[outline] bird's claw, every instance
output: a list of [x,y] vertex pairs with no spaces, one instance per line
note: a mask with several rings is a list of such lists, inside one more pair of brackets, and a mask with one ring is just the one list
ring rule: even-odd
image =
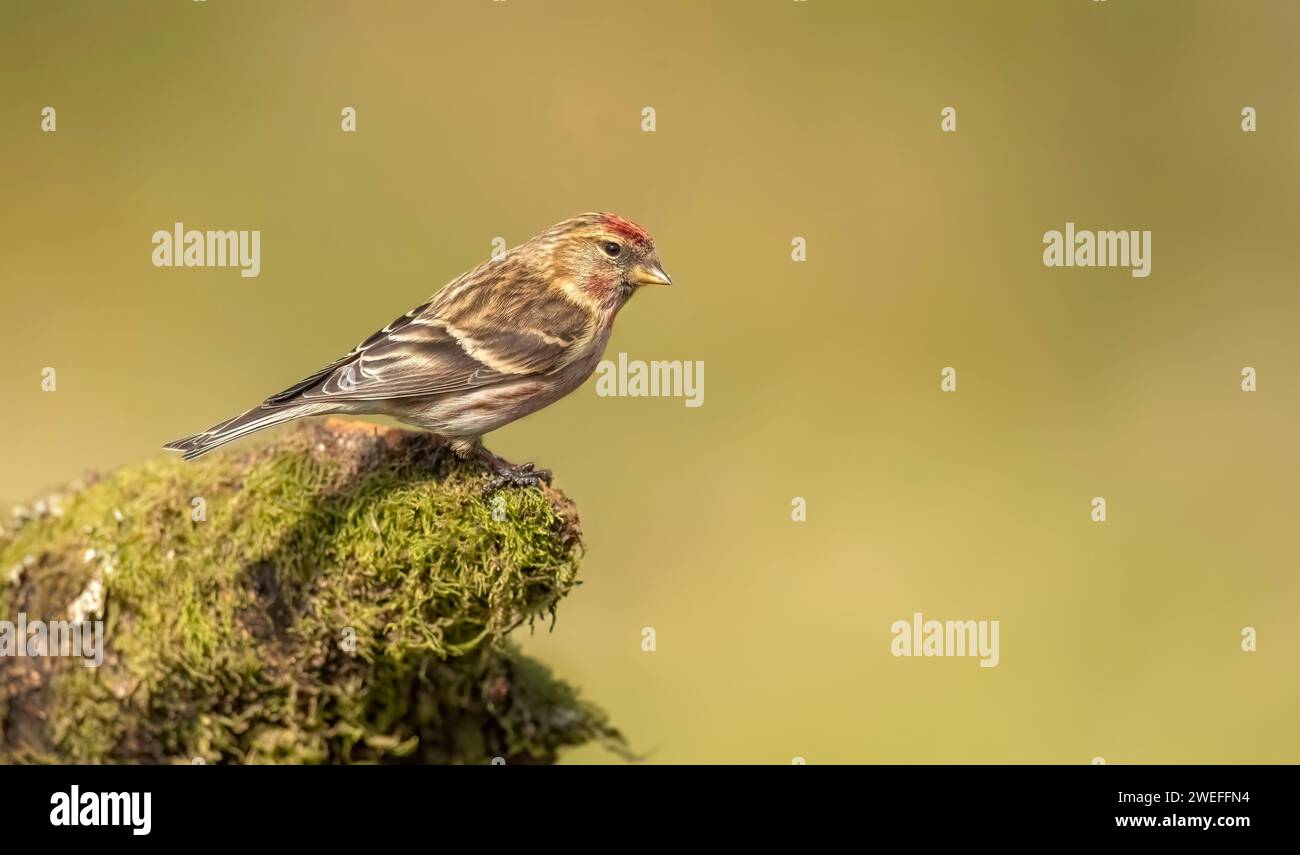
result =
[[516,466],[504,466],[496,469],[497,474],[488,483],[485,489],[485,495],[489,495],[505,487],[536,487],[540,488],[544,485],[550,485],[552,481],[552,473],[545,469],[536,469],[532,463],[526,463]]

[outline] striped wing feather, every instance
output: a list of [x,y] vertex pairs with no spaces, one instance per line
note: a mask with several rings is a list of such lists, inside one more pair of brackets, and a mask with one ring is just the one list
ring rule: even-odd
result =
[[346,356],[265,401],[263,406],[275,407],[306,403],[357,401],[452,394],[558,370],[567,364],[573,345],[588,336],[591,317],[561,295],[549,292],[541,281],[509,276],[473,281],[475,271],[447,287],[433,299],[402,316],[361,343]]

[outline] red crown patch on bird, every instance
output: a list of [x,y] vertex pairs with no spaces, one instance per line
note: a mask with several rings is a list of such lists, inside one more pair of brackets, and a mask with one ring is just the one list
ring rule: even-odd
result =
[[633,242],[643,247],[649,246],[652,242],[652,238],[646,231],[636,224],[620,216],[612,214],[605,214],[602,218],[603,225],[612,232]]

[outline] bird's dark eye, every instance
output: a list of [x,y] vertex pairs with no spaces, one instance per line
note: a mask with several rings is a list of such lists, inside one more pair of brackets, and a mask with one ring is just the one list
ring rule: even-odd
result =
[[616,242],[608,241],[603,243],[602,248],[605,253],[610,257],[617,257],[621,251],[621,246]]

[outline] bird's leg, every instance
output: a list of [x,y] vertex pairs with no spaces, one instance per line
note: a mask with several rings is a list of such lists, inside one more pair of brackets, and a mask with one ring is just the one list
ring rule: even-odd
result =
[[490,452],[486,452],[485,459],[496,474],[487,485],[485,492],[491,494],[504,487],[540,487],[551,484],[553,474],[547,469],[535,469],[533,463],[513,465]]
[[437,444],[430,459],[429,468],[436,473],[444,459],[448,453],[448,448],[446,444]]
[[478,455],[481,448],[481,440],[477,437],[456,437],[447,440],[446,446],[450,448],[457,458],[463,461],[467,461]]
[[484,447],[479,437],[458,437],[448,441],[447,445],[459,459],[466,461],[477,458],[494,474],[484,493],[490,494],[506,486],[540,486],[551,483],[552,475],[549,470],[535,469],[532,463],[514,465]]
[[535,469],[532,463],[514,465],[485,448],[480,442],[475,445],[475,453],[495,474],[486,487],[485,492],[491,494],[504,487],[538,487],[551,484],[552,474],[549,470]]

